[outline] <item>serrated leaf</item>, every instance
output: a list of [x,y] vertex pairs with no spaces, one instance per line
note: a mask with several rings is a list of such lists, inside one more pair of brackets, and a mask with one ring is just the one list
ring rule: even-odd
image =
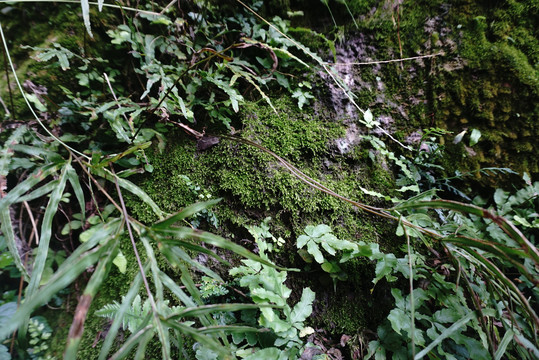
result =
[[391,324],[392,329],[397,333],[402,336],[401,330],[406,330],[410,328],[410,319],[404,311],[400,309],[396,308],[391,310],[389,315],[387,317]]
[[[264,300],[266,300],[261,303],[271,302],[276,304],[277,305],[282,306],[286,304],[286,302],[284,298],[280,295],[268,290],[264,288],[256,288],[251,291],[251,297],[256,298]],[[254,299],[256,304],[257,303],[261,302],[256,299]]]

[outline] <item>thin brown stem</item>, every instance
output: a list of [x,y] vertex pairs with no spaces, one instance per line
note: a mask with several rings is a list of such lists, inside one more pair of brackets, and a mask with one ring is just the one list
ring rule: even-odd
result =
[[27,201],[23,201],[24,206],[27,212],[31,222],[33,230],[33,232],[28,242],[29,243],[31,242],[32,238],[32,237],[35,233],[36,245],[39,245],[39,233],[38,231],[36,222],[32,212]]
[[[8,62],[6,54],[6,50],[7,49],[3,48],[3,52],[4,66],[7,85],[10,100],[11,110],[11,115],[14,119],[15,114],[14,113],[15,109],[14,105],[12,92],[8,68]],[[6,115],[10,115],[9,110]]]
[[132,231],[130,220],[125,204],[122,193],[113,168],[114,167],[110,166],[112,174],[115,176],[115,184],[118,195],[120,201],[122,213],[128,230],[129,237],[131,241],[133,249],[146,290],[154,315],[157,316],[157,307],[151,291],[149,285],[136,245]]

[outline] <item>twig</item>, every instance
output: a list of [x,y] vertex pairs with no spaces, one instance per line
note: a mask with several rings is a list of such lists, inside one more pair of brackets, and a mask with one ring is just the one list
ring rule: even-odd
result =
[[[11,110],[14,114],[15,109],[13,99],[12,91],[11,86],[8,69],[8,63],[6,54],[7,50],[6,48],[3,48],[3,54],[5,73],[10,100]],[[6,111],[6,115],[10,116],[10,113],[2,100],[2,105],[3,105]]]
[[136,245],[132,231],[129,216],[125,204],[121,190],[115,173],[112,165],[110,165],[111,171],[115,178],[115,184],[118,195],[120,201],[122,213],[124,217],[133,249],[139,268],[148,296],[155,317],[158,315],[156,304],[151,291],[149,285]]
[[[179,1],[177,0],[172,0],[169,4],[164,7],[159,13],[160,15],[164,14],[165,11],[175,3]],[[153,5],[153,2],[152,3]]]
[[[115,93],[112,87],[109,79],[106,73],[103,73],[103,75],[106,81],[112,95],[119,108],[121,107],[121,106]],[[132,132],[134,132],[134,130],[132,122],[130,122],[125,113],[126,112],[122,112],[122,114],[125,120],[128,124]]]
[[334,66],[357,66],[370,65],[383,64],[397,62],[401,62],[420,59],[427,58],[435,57],[438,56],[445,55],[445,52],[441,51],[441,52],[435,54],[431,54],[411,57],[395,59],[378,61],[360,62],[336,63],[325,63],[325,65]]
[[409,273],[410,306],[411,314],[410,312],[411,320],[411,334],[412,358],[415,358],[416,353],[415,344],[415,310],[414,291],[414,287],[413,262],[411,249],[410,238],[405,226],[403,226],[404,233],[406,237],[407,243],[408,259]]
[[5,111],[7,116],[10,116],[11,114],[8,108],[2,98],[0,96],[0,104],[3,106],[4,110]]
[[[36,244],[37,245],[39,245],[39,233],[38,231],[36,222],[32,212],[27,201],[23,201],[24,206],[28,213],[33,229],[33,234],[35,234]],[[31,242],[31,238],[30,236],[29,243]]]

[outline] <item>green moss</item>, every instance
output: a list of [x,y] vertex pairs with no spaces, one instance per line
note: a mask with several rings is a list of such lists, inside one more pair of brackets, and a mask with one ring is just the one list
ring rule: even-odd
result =
[[[254,147],[226,139],[210,149],[198,152],[195,141],[180,133],[170,135],[167,149],[162,153],[149,154],[155,169],[151,177],[139,179],[139,183],[148,194],[154,198],[163,209],[170,212],[176,211],[196,200],[178,175],[186,175],[202,188],[223,199],[214,209],[220,221],[219,229],[209,229],[232,239],[250,238],[245,226],[259,224],[267,215],[273,218],[270,224],[272,234],[283,237],[286,242],[284,250],[278,256],[275,262],[304,269],[305,263],[296,253],[295,241],[307,224],[329,224],[338,238],[379,242],[385,250],[393,247],[393,225],[386,221],[359,211],[346,203],[307,186],[291,175],[285,167],[267,154]],[[242,138],[258,143],[288,160],[308,175],[336,192],[352,199],[369,202],[374,201],[361,193],[360,186],[387,194],[395,187],[393,176],[377,164],[371,165],[368,150],[358,146],[350,154],[340,155],[332,150],[334,141],[345,133],[343,125],[331,119],[306,111],[299,111],[289,98],[272,100],[278,114],[266,106],[253,103],[245,105],[241,119],[242,127],[238,134]],[[325,272],[306,278],[304,273],[293,275],[292,283],[302,287],[294,290],[300,294],[302,288],[308,286],[315,291],[322,311],[312,319],[313,323],[331,330],[334,335],[354,332],[376,322],[368,309],[377,302],[369,293],[371,277],[365,273],[373,270],[370,265],[356,261],[345,264],[351,281],[339,283],[337,296],[333,295],[333,284],[328,285]],[[148,207],[133,198],[127,202],[134,216],[149,222],[155,219]]]
[[[259,221],[268,215],[287,223],[286,227],[297,233],[308,223],[346,224],[344,233],[353,234],[363,221],[352,211],[352,207],[337,199],[322,193],[300,182],[272,157],[256,148],[228,140],[222,140],[217,146],[202,152],[197,152],[195,142],[181,135],[171,141],[164,154],[154,154],[151,159],[156,169],[151,177],[143,182],[143,187],[165,211],[176,211],[196,200],[178,175],[187,175],[193,182],[210,191],[214,196],[226,199],[215,209],[220,220],[241,226],[255,219]],[[289,99],[274,100],[277,114],[268,107],[249,103],[243,112],[243,127],[239,136],[258,143],[294,164],[308,175],[343,195],[358,200],[364,200],[360,186],[384,192],[390,188],[392,182],[388,172],[378,169],[371,170],[356,163],[346,164],[346,158],[336,161],[327,149],[332,147],[332,141],[342,135],[344,128],[339,124],[304,111],[297,111]],[[131,202],[132,210],[144,221],[155,220],[144,204]]]

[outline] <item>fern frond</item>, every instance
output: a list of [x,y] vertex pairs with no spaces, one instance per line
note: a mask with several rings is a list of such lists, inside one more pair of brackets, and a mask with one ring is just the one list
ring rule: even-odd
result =
[[11,134],[7,140],[4,145],[0,150],[0,176],[7,176],[9,169],[9,164],[14,153],[10,146],[18,143],[27,130],[26,126],[20,126]]
[[[131,306],[125,314],[122,320],[122,327],[124,330],[128,330],[133,333],[139,326],[150,311],[151,309],[150,302],[146,299],[143,304],[140,295],[137,295],[132,302]],[[94,315],[101,317],[107,318],[111,320],[115,318],[121,306],[122,305],[115,301],[111,304],[107,304],[102,308],[94,312]],[[124,296],[122,300],[123,303]]]

